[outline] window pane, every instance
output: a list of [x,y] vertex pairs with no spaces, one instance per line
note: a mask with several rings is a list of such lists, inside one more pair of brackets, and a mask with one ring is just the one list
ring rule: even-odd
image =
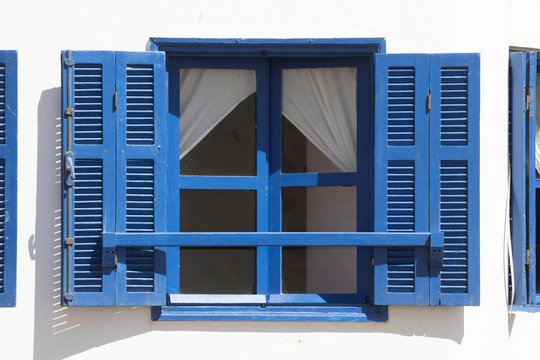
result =
[[[357,286],[356,265],[357,247],[332,247],[284,247],[282,251],[282,293],[319,293],[323,294],[338,293],[356,293]],[[284,232],[356,232],[356,187],[291,187],[282,189],[282,228]]]
[[356,74],[356,68],[307,68],[303,69],[286,69],[282,71],[282,111],[283,115],[282,172],[356,172],[356,134],[357,128],[356,91],[357,87]]
[[184,175],[202,175],[249,176],[256,175],[256,111],[255,72],[250,70],[200,69],[181,69],[180,77],[180,173]]
[[[251,247],[219,248],[180,248],[180,293],[219,294],[251,294],[256,292],[256,248]],[[248,190],[180,190],[180,230],[184,232],[248,232],[256,231],[256,191]]]

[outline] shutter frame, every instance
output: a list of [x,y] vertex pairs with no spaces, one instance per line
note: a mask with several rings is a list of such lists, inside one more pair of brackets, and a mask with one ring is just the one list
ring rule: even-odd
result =
[[[430,232],[442,232],[444,237],[443,264],[442,270],[430,279],[432,289],[441,290],[432,292],[430,301],[431,305],[479,305],[479,285],[480,281],[479,250],[479,117],[480,91],[480,54],[431,54],[430,59],[430,78],[432,98],[432,105],[430,115]],[[459,99],[463,86],[467,91],[466,103]],[[466,115],[465,128],[461,118],[464,106],[466,106]],[[462,205],[467,207],[464,216]],[[467,82],[464,87],[464,74]],[[467,203],[463,204],[463,195]],[[463,268],[467,273],[463,275]]]
[[5,138],[5,143],[0,146],[0,157],[3,161],[4,179],[4,204],[5,212],[3,216],[4,235],[2,240],[4,247],[3,277],[0,277],[0,281],[2,281],[2,292],[0,292],[0,306],[5,307],[14,307],[16,304],[16,280],[17,246],[17,116],[18,112],[17,75],[18,60],[16,51],[0,51],[0,64],[4,64],[4,86],[0,86],[0,95],[2,95],[1,88],[4,90],[4,104],[0,108],[0,114],[4,116],[6,133]]
[[[64,51],[61,56],[62,76],[62,150],[62,230],[62,304],[74,306],[108,306],[115,305],[115,276],[114,269],[102,269],[101,264],[101,232],[115,232],[114,218],[115,204],[115,146],[116,130],[112,105],[114,82],[114,52],[102,51],[71,51],[72,62],[68,61],[68,52]],[[71,199],[74,211],[68,215],[68,187],[65,181],[65,166],[64,155],[68,150],[68,123],[71,119],[72,136],[70,144],[75,159],[74,163],[76,178]],[[71,251],[66,241],[69,225],[74,229],[74,244]],[[67,116],[65,110],[68,106],[74,110],[74,116]],[[75,82],[75,70],[78,69],[77,84]],[[83,188],[77,191],[78,181]],[[80,203],[75,205],[76,196]],[[74,90],[77,85],[77,98]],[[83,240],[82,234],[87,235]],[[80,252],[77,248],[80,243]],[[78,213],[80,218],[75,218]]]
[[511,169],[511,195],[512,211],[511,215],[512,221],[512,251],[514,270],[514,275],[512,279],[512,289],[515,305],[527,305],[527,273],[526,268],[527,230],[527,211],[526,206],[528,194],[527,171],[526,161],[527,157],[527,120],[526,95],[529,89],[528,68],[528,52],[511,52],[510,61],[512,99],[511,130],[512,134],[511,143],[512,160]]
[[[168,107],[167,100],[167,78],[165,70],[165,52],[116,52],[116,87],[118,103],[117,114],[117,194],[116,225],[117,232],[134,231],[146,231],[167,232],[167,223],[168,173],[167,168],[168,137],[166,111]],[[151,250],[118,248],[117,287],[117,305],[166,305],[166,248],[155,248]],[[144,212],[151,212],[152,216],[144,215],[147,222],[143,223],[142,215],[135,216],[130,214],[141,212],[132,206],[148,206]],[[146,95],[141,101],[141,87],[153,87],[151,102]],[[144,188],[132,185],[141,181],[132,178],[145,179]],[[149,197],[149,192],[153,192],[153,205],[144,200]],[[137,218],[137,223],[127,223],[132,218]],[[148,273],[149,267],[153,267],[153,277]],[[142,122],[146,131],[138,131]],[[130,228],[142,226],[146,229]],[[151,291],[142,291],[149,288],[151,283]],[[147,189],[151,183],[154,189]],[[147,115],[151,111],[151,120]],[[145,169],[146,174],[139,173]],[[134,274],[139,274],[137,279]],[[152,173],[151,182],[149,177]],[[132,83],[137,80],[137,84]]]
[[[428,130],[427,99],[429,88],[429,59],[427,54],[376,54],[375,61],[375,162],[374,203],[375,213],[374,230],[383,232],[388,231],[428,231]],[[408,253],[390,248],[375,248],[374,253],[374,304],[379,305],[427,305],[429,301],[429,274],[427,264],[428,248],[412,248]],[[395,72],[396,92],[393,96],[394,107],[398,113],[404,100],[401,96],[399,82],[408,80],[400,79],[401,75],[409,75],[413,68],[414,99],[407,105],[412,106],[413,134],[394,132],[398,140],[404,137],[405,141],[391,142],[389,126],[399,129],[401,124],[408,121],[394,121],[392,126],[389,122],[389,118],[403,118],[402,114],[389,114],[389,78],[391,70]],[[408,197],[410,205],[402,205],[399,200],[392,200],[396,206],[389,212],[389,198],[400,191],[400,182],[399,173],[405,171],[399,167],[409,167],[408,177],[413,188],[413,198]],[[409,206],[405,211],[409,215],[413,214],[413,223],[404,227],[398,223],[393,223],[395,214],[400,214],[400,206]],[[391,285],[403,282],[404,276],[408,285],[413,287],[412,291],[404,292],[405,288]],[[389,171],[395,172],[397,180],[389,185]],[[400,68],[410,72],[400,73]],[[409,130],[411,118],[409,114],[408,124]],[[399,271],[403,267],[407,271]]]

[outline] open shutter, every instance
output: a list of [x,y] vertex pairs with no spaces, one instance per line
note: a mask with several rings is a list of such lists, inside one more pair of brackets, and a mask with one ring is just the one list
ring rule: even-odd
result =
[[16,269],[17,221],[17,55],[16,51],[0,51],[0,306],[15,306],[16,300]]
[[[168,134],[166,116],[167,102],[165,66],[165,55],[161,52],[116,52],[117,129],[117,161],[116,228],[117,232],[167,232],[167,196],[168,192],[167,169]],[[165,305],[166,299],[165,248],[118,248],[117,287],[117,305]]]
[[478,54],[440,54],[430,56],[430,83],[432,98],[432,104],[430,114],[430,232],[443,232],[443,262],[441,271],[431,277],[431,305],[479,305],[479,146],[480,62]]
[[[429,231],[428,222],[428,126],[427,105],[429,89],[429,57],[424,54],[377,54],[375,66],[376,70],[375,133],[375,215],[374,230],[381,232],[425,232]],[[397,249],[393,248],[376,248],[374,252],[375,260],[375,278],[374,303],[380,305],[403,304],[401,305],[427,305],[429,301],[429,279],[426,248]]]
[[[527,284],[526,261],[526,252],[528,244],[527,227],[527,197],[529,196],[527,158],[528,153],[527,121],[529,117],[527,109],[526,98],[530,93],[531,82],[529,77],[531,72],[527,67],[531,66],[529,57],[530,53],[520,52],[514,52],[510,54],[511,86],[512,97],[511,102],[512,113],[511,124],[511,145],[512,173],[511,190],[512,244],[514,275],[511,281],[515,304],[523,305],[527,303]],[[536,61],[534,61],[534,78],[533,85],[536,81]],[[533,167],[532,174],[535,174],[534,165],[534,158],[529,164]],[[535,122],[530,123],[534,132]],[[529,98],[534,101],[535,95]],[[529,137],[534,139],[534,135]]]
[[115,149],[116,129],[113,102],[115,75],[115,59],[114,52],[84,51],[65,51],[62,55],[63,166],[63,266],[62,303],[75,306],[115,305],[115,275],[114,268],[102,268],[102,232],[115,232]]

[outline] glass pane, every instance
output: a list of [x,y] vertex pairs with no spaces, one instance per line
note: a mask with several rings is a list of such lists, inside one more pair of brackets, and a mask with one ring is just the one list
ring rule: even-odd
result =
[[256,176],[256,109],[255,72],[251,70],[203,69],[182,69],[180,73],[180,174],[188,175]]
[[356,91],[357,87],[356,68],[306,68],[304,69],[286,69],[282,71],[283,84],[282,89],[282,121],[283,125],[282,134],[282,173],[292,173],[313,172],[317,173],[330,172],[356,172],[356,153],[357,105]]
[[[180,248],[180,293],[217,294],[252,294],[256,292],[256,248],[251,247],[217,248]],[[184,232],[248,232],[256,231],[256,190],[180,190],[180,230]]]
[[[318,293],[322,294],[341,293],[356,293],[357,285],[356,263],[357,255],[357,247],[284,247],[282,251],[282,293]],[[282,189],[282,228],[284,232],[356,232],[356,187],[291,187]]]

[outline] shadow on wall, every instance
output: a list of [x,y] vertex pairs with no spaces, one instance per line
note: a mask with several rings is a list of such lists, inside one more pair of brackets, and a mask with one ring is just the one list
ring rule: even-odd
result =
[[29,238],[28,249],[30,257],[36,261],[34,344],[34,359],[63,358],[84,352],[89,349],[154,330],[186,332],[267,332],[272,333],[289,332],[380,333],[439,338],[461,343],[464,332],[464,307],[427,308],[423,307],[390,307],[389,322],[383,323],[309,323],[249,322],[151,322],[150,317],[150,307],[69,308],[60,306],[61,290],[61,123],[61,88],[52,88],[42,92],[38,107],[37,186],[35,238]]

